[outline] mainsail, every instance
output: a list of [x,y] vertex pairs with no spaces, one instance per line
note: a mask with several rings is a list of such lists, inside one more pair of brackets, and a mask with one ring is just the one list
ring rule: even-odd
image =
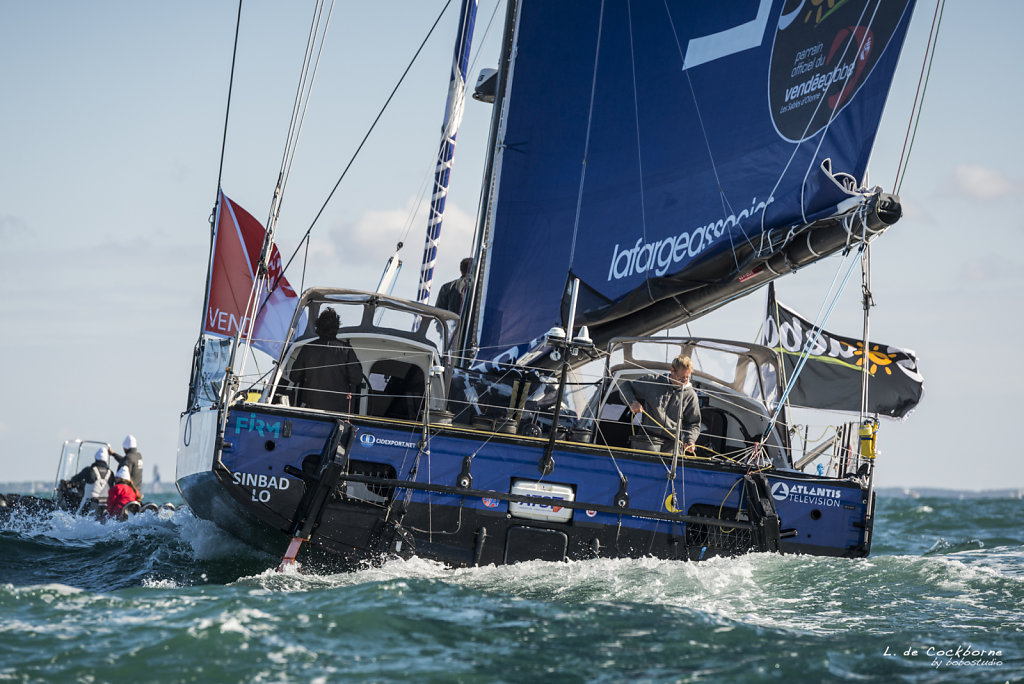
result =
[[569,277],[582,279],[577,322],[588,324],[596,342],[615,335],[646,334],[692,319],[774,277],[880,231],[899,217],[898,201],[890,195],[860,187],[912,10],[913,0],[852,0],[827,4],[797,0],[752,0],[723,3],[651,2],[552,3],[545,0],[521,0],[510,9],[516,13],[503,79],[489,224],[485,230],[484,276],[479,286],[474,345],[482,358],[514,358],[563,318],[563,293]]

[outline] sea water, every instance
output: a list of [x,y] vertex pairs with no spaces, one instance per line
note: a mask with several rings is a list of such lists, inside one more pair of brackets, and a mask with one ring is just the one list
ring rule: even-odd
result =
[[621,682],[1024,681],[1024,502],[1018,500],[895,499],[880,498],[872,556],[858,560],[760,554],[695,563],[654,560],[605,560],[458,569],[419,559],[393,561],[343,574],[275,573],[278,559],[255,552],[184,510],[141,513],[122,524],[107,524],[62,513],[37,517],[17,516],[0,524],[0,682]]

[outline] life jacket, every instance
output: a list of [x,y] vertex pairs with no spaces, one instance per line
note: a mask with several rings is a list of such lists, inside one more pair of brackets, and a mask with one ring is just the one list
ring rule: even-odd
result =
[[98,502],[105,502],[108,494],[110,483],[108,470],[106,474],[101,474],[100,469],[95,464],[91,468],[91,473],[93,477],[93,481],[87,486],[83,495],[83,502],[88,499]]

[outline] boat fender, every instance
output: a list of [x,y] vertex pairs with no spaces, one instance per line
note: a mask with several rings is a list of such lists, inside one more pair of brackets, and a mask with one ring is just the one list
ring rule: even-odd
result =
[[141,511],[141,504],[137,501],[133,501],[126,504],[117,517],[117,520],[122,521],[126,520],[131,515],[135,515]]
[[620,486],[614,500],[614,505],[619,508],[627,509],[629,505],[628,480],[624,475],[620,475]]
[[143,512],[149,511],[154,512],[159,512],[159,507],[154,503],[150,502],[143,506],[142,509]]
[[160,507],[164,510],[174,511],[176,508],[172,502],[166,502]]

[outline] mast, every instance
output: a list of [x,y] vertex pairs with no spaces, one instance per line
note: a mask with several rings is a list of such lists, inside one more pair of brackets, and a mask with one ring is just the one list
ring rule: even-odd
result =
[[502,43],[502,50],[499,64],[488,144],[488,151],[482,181],[477,230],[474,240],[470,280],[463,306],[462,318],[457,345],[458,359],[468,367],[468,357],[477,340],[485,271],[483,264],[490,225],[493,191],[496,184],[495,172],[499,135],[505,109],[507,87],[510,77],[512,57],[520,0],[508,0]]
[[463,0],[457,37],[454,50],[451,75],[436,169],[419,284],[417,294],[417,301],[423,303],[428,301],[431,291],[437,253],[457,134],[464,110],[468,61],[477,9],[477,0]]

